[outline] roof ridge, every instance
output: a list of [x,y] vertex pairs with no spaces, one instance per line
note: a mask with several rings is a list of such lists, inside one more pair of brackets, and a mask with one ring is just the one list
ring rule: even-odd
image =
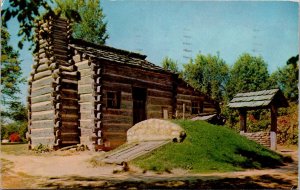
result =
[[85,40],[73,38],[72,40],[71,38],[71,43],[69,44],[73,44],[83,46],[87,46],[93,48],[98,48],[104,50],[112,51],[116,53],[123,54],[121,55],[137,58],[144,60],[145,60],[147,56],[142,54],[125,50],[116,48],[109,46],[105,45],[101,45],[85,41]]

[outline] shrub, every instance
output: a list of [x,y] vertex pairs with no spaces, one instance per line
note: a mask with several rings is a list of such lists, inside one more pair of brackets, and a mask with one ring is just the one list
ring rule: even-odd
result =
[[20,142],[21,140],[20,135],[16,132],[12,133],[9,137],[9,141],[12,142]]
[[4,125],[1,126],[1,139],[9,139],[12,134],[17,133],[19,134],[20,139],[22,142],[26,142],[27,123],[26,121],[25,121],[21,122],[15,122]]

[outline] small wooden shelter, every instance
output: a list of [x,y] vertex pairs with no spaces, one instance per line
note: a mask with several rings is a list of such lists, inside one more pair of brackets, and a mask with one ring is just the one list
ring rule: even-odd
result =
[[280,89],[273,89],[269,90],[266,90],[253,92],[239,93],[234,96],[234,97],[230,102],[228,106],[231,108],[235,108],[239,110],[240,124],[240,131],[243,133],[247,132],[247,111],[249,110],[266,109],[270,109],[271,115],[271,130],[270,134],[271,142],[271,149],[276,149],[276,143],[277,121],[277,112],[278,108],[283,107],[288,107],[288,103],[286,99]]
[[38,50],[29,80],[29,95],[28,99],[29,109],[29,128],[30,146],[33,147],[42,144],[57,148],[81,143],[87,145],[92,149],[99,150],[110,150],[126,142],[126,131],[135,124],[141,121],[152,118],[186,118],[198,115],[220,113],[219,104],[190,86],[176,74],[147,61],[145,55],[101,45],[97,45],[78,39],[72,39],[70,23],[63,19],[51,18],[38,23],[36,39],[37,39]]

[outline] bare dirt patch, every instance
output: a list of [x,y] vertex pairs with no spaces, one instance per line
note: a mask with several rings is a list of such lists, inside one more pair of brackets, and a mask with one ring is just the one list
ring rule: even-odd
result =
[[133,166],[129,166],[129,171],[125,172],[121,166],[104,164],[95,166],[92,159],[96,156],[98,157],[103,153],[83,152],[75,152],[69,151],[40,154],[17,155],[5,153],[1,153],[2,171],[2,188],[96,188],[120,188],[124,189],[129,188],[137,189],[146,188],[183,188],[188,189],[211,188],[278,188],[297,188],[298,162],[297,149],[289,149],[280,147],[283,154],[292,156],[295,161],[279,168],[260,170],[248,170],[240,172],[213,173],[207,174],[199,174],[191,173],[185,170],[178,169],[159,174],[147,171],[143,171]]

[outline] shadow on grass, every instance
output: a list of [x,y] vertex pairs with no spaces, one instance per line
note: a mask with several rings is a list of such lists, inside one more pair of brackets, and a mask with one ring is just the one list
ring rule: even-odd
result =
[[273,168],[281,166],[283,166],[283,157],[278,155],[277,159],[270,156],[261,155],[254,151],[250,151],[241,149],[237,149],[236,154],[240,154],[242,156],[246,158],[246,161],[239,163],[239,167],[240,166],[243,168]]
[[211,179],[206,179],[203,176],[201,179],[192,177],[187,177],[181,180],[177,178],[161,178],[158,180],[149,179],[145,178],[125,181],[126,180],[119,180],[111,178],[110,179],[92,178],[87,178],[75,176],[69,177],[65,177],[58,179],[53,178],[48,180],[49,182],[43,184],[42,187],[47,188],[57,188],[61,189],[65,188],[70,189],[98,189],[102,188],[107,189],[174,189],[225,189],[255,189],[290,188],[288,189],[296,188],[295,184],[291,181],[286,179],[276,177],[269,175],[261,175],[263,176],[258,176],[239,178],[235,178]]
[[263,149],[262,151],[254,151],[248,150],[238,147],[236,149],[234,154],[244,158],[242,159],[237,159],[231,154],[224,154],[221,156],[212,154],[211,157],[215,160],[221,163],[227,163],[232,165],[236,167],[239,167],[245,169],[271,169],[280,167],[286,165],[286,163],[292,163],[293,159],[289,156],[284,156],[267,149]]

